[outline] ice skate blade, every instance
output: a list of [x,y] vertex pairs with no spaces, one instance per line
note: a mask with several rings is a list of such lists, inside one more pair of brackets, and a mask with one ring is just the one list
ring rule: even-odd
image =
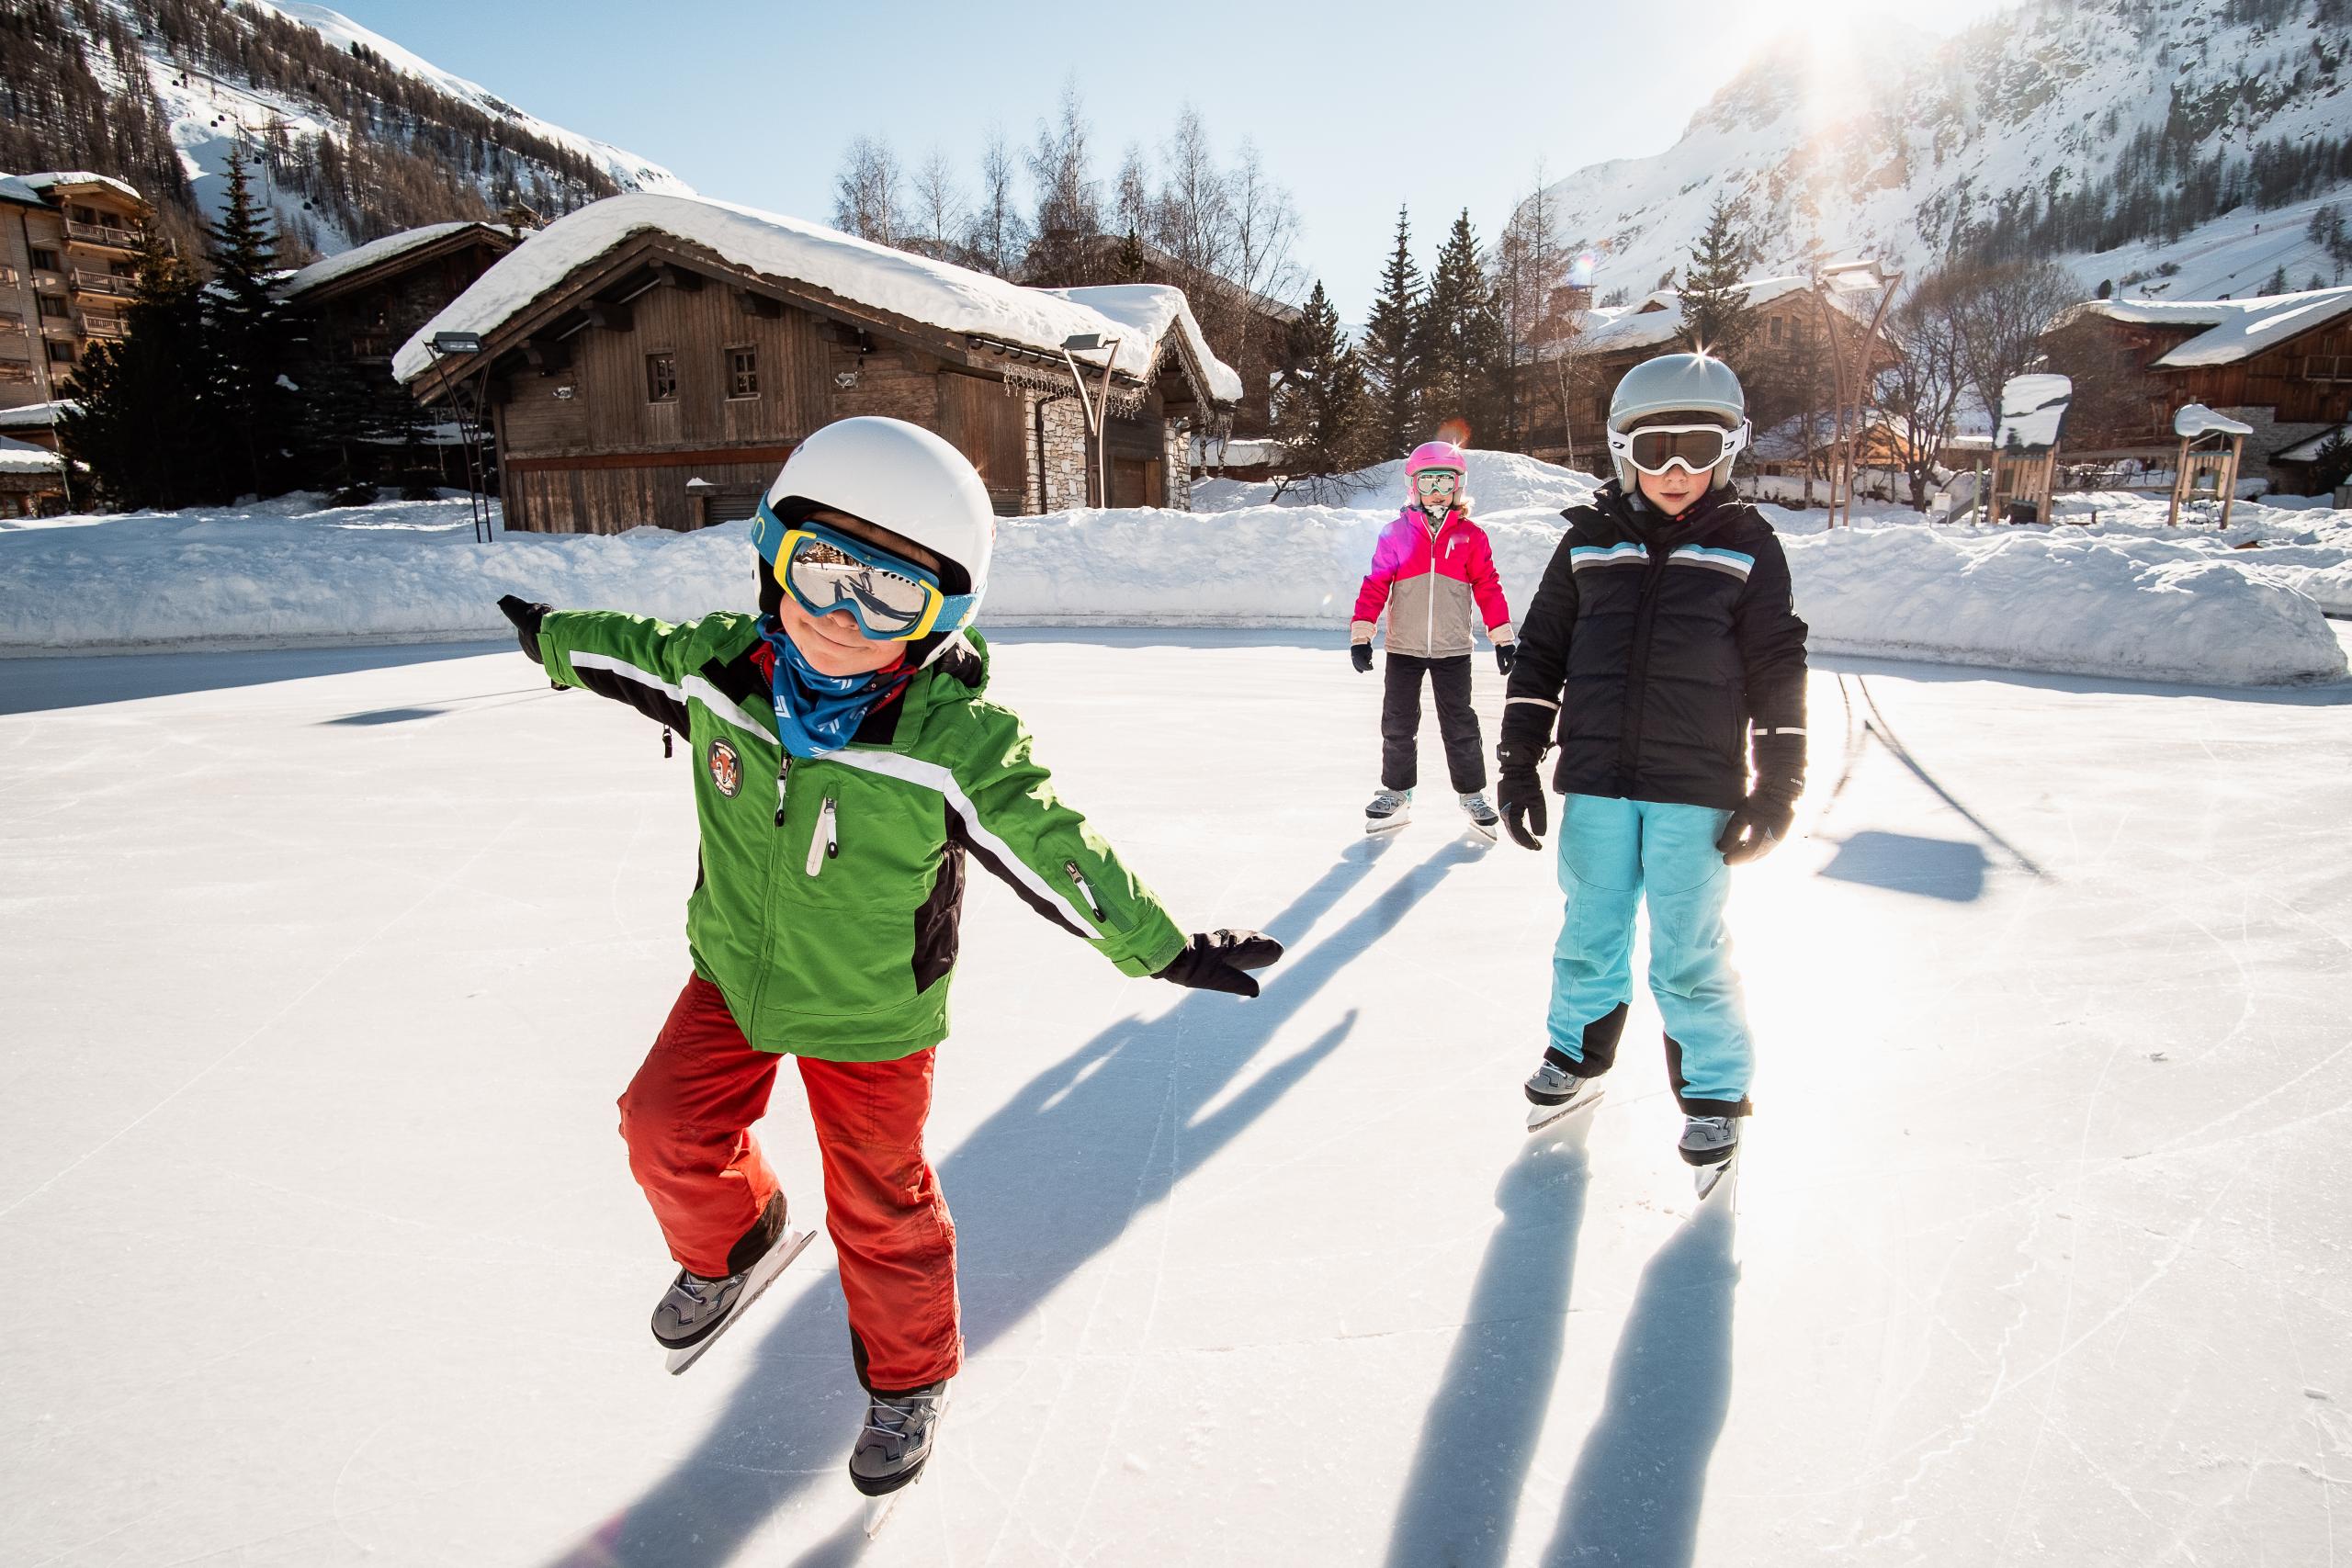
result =
[[1409,816],[1401,812],[1389,818],[1377,819],[1366,818],[1364,830],[1367,835],[1377,836],[1395,831],[1408,823]]
[[1697,1199],[1703,1201],[1732,1176],[1737,1162],[1737,1156],[1736,1152],[1732,1156],[1714,1165],[1697,1168],[1693,1170],[1694,1189]]
[[748,1312],[776,1277],[811,1243],[813,1231],[787,1231],[754,1268],[741,1299],[711,1334],[695,1344],[668,1352],[664,1364],[671,1376],[680,1374],[692,1365]]
[[1498,841],[1499,825],[1490,826],[1478,823],[1474,820],[1467,825],[1467,836],[1476,842],[1489,844]]
[[1555,1105],[1531,1105],[1526,1124],[1528,1132],[1539,1131],[1566,1118],[1594,1108],[1606,1091],[1596,1089],[1578,1100]]

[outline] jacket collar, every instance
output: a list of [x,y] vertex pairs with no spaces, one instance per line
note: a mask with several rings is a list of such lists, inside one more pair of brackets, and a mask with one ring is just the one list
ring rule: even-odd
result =
[[[989,657],[985,639],[978,631],[967,629],[958,641],[914,676],[896,696],[868,711],[850,744],[895,748],[902,722],[910,723],[910,736],[921,734],[922,718],[934,705],[970,699],[986,688]],[[772,704],[771,674],[761,663],[762,646],[757,617],[745,616],[742,627],[731,632],[719,646],[722,652],[704,666],[702,673],[719,692],[741,705],[756,702],[764,710]]]
[[[1668,519],[1636,492],[1630,492],[1613,479],[1596,491],[1588,509],[1602,517],[1618,537],[1636,541],[1657,549],[1672,549],[1685,544],[1699,542],[1733,525],[1743,507],[1729,489],[1709,490],[1679,517]],[[1562,513],[1574,524],[1580,507]]]

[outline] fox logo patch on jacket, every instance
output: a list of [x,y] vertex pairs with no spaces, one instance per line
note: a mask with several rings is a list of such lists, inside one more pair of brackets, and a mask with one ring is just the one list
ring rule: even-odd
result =
[[1442,524],[1432,530],[1420,509],[1409,506],[1382,532],[1354,607],[1351,640],[1368,643],[1385,606],[1388,616],[1387,650],[1423,659],[1464,656],[1473,651],[1476,628],[1483,625],[1496,645],[1513,641],[1508,605],[1495,568],[1489,536],[1459,508],[1450,510]]
[[1588,504],[1564,513],[1568,524],[1527,613],[1509,684],[1499,747],[1508,767],[1513,757],[1539,758],[1555,739],[1559,748],[1553,787],[1563,793],[1732,809],[1747,796],[1752,759],[1756,792],[1792,806],[1801,793],[1805,765],[1806,625],[1794,614],[1790,570],[1777,536],[1759,513],[1724,491],[1710,492],[1671,521],[1611,481]]

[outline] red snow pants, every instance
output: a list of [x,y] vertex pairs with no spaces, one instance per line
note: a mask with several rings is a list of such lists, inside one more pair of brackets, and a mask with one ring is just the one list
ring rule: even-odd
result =
[[[961,1349],[953,1222],[922,1144],[933,1088],[933,1050],[891,1061],[865,1063],[797,1057],[821,1156],[828,1231],[835,1246],[859,1377],[870,1391],[897,1394],[950,1377],[959,1369]],[[650,1054],[618,1102],[633,1174],[650,1201],[674,1260],[706,1279],[727,1274],[729,1248],[752,1227],[780,1186],[749,1130],[765,1112],[781,1056],[749,1045],[716,987],[697,975],[687,981]]]

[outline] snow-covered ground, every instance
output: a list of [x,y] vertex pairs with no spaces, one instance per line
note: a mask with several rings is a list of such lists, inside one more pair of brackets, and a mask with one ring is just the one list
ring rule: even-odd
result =
[[[686,773],[633,713],[546,683],[513,650],[444,647],[0,661],[0,1562],[62,1567],[166,1562],[715,1568],[718,1563],[1652,1564],[2327,1563],[2352,1460],[2352,1279],[2338,1156],[2352,1080],[2343,1015],[2352,907],[2341,851],[2352,785],[2344,687],[2249,694],[1850,662],[1816,676],[1807,834],[1740,876],[1735,916],[1763,1062],[1738,1205],[1693,1218],[1645,997],[1607,1100],[1583,1135],[1524,1138],[1518,1083],[1535,1060],[1557,902],[1547,856],[1462,844],[1442,790],[1386,844],[1357,833],[1375,761],[1377,691],[1317,637],[1163,631],[1006,634],[993,689],[1025,713],[1061,783],[1189,923],[1261,923],[1291,947],[1254,1004],[1122,978],[983,876],[974,883],[931,1144],[960,1225],[969,1356],[932,1472],[870,1549],[842,1464],[861,1417],[831,1251],[820,1238],[742,1327],[682,1380],[667,1377],[643,1324],[671,1269],[626,1168],[612,1106],[686,972],[679,908],[694,871]],[[796,1078],[785,1074],[763,1134],[802,1216],[821,1202]]]
[[[1864,509],[1859,528],[1825,535],[1820,513],[1764,508],[1786,537],[1801,607],[1825,646],[1850,652],[2024,670],[2261,685],[2341,679],[2346,664],[2322,613],[2352,615],[2352,514],[2240,502],[2230,530],[2164,526],[2164,501],[2120,491],[2064,497],[2063,528],[1930,526],[1905,509]],[[463,500],[314,511],[294,499],[257,508],[0,525],[0,653],[476,637],[502,629],[494,601],[506,592],[569,606],[625,604],[675,619],[751,601],[754,557],[740,528],[681,535],[647,528],[607,537],[514,534],[477,546]],[[993,626],[1138,625],[1343,629],[1378,531],[1395,514],[1401,464],[1368,469],[1360,487],[1319,502],[1229,480],[1201,485],[1195,511],[1087,511],[1006,521],[1001,530],[985,621]],[[1470,485],[1515,614],[1522,614],[1559,539],[1561,509],[1590,496],[1589,478],[1522,457],[1474,453]]]

